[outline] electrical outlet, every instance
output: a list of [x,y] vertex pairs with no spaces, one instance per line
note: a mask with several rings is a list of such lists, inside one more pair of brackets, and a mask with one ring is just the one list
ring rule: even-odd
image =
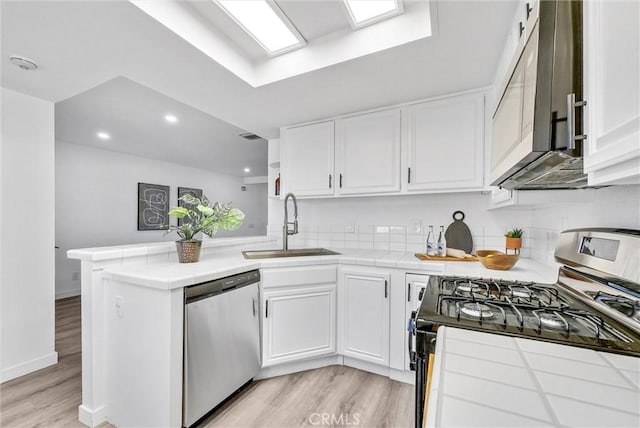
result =
[[411,219],[409,222],[409,230],[408,228],[409,233],[416,234],[421,234],[422,232],[422,221],[419,219]]
[[123,297],[121,296],[116,296],[115,301],[115,305],[116,313],[119,318],[123,318],[124,314]]
[[80,272],[72,272],[71,276],[71,280],[72,280],[76,281],[80,279]]

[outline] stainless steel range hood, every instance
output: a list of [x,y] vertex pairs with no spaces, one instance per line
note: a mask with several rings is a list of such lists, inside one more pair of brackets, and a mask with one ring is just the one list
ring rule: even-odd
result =
[[574,101],[582,99],[582,1],[540,0],[539,17],[528,33],[528,38],[493,116],[493,126],[491,176],[492,185],[500,186],[507,189],[562,189],[587,187],[587,176],[583,173],[582,156],[582,140],[587,137],[582,135],[582,106],[586,103]]

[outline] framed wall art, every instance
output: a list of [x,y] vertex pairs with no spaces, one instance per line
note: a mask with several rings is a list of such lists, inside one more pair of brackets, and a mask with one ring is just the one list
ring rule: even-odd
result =
[[157,230],[168,230],[169,226],[169,205],[170,187],[162,185],[143,183],[138,183],[138,231]]

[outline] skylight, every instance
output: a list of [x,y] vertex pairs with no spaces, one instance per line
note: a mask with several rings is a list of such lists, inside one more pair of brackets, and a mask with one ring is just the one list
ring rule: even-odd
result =
[[291,51],[305,45],[304,40],[284,14],[273,1],[265,0],[214,0],[222,9],[272,56]]
[[354,28],[360,28],[389,18],[398,15],[403,12],[403,7],[402,0],[344,0],[350,18],[351,24]]

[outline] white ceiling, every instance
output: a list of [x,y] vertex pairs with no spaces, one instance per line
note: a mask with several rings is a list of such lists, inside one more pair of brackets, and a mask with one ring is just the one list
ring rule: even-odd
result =
[[[435,1],[423,0],[405,0],[402,13],[355,31],[348,25],[344,26],[348,12],[340,0],[327,0],[323,2],[307,2],[283,3],[294,17],[289,19],[302,33],[315,36],[306,36],[306,46],[278,55],[270,56],[219,7],[212,1],[193,1],[165,0],[161,1],[139,0],[130,0],[130,2],[212,59],[255,88],[311,72],[430,37],[437,26],[437,9]],[[323,18],[314,19],[316,15]]]
[[[2,86],[55,102],[64,100],[119,76],[125,77],[238,127],[268,138],[278,137],[281,126],[479,87],[491,84],[497,63],[517,2],[474,0],[438,0],[437,5],[437,33],[431,37],[257,88],[253,88],[133,5],[123,1],[50,1],[2,2]],[[41,67],[37,72],[23,72],[5,60],[12,53],[35,59]],[[303,10],[303,3],[288,8]],[[284,1],[281,8],[288,9]]]
[[[248,140],[239,136],[244,131],[225,122],[125,78],[119,77],[80,94],[57,103],[55,107],[55,118],[56,140],[85,145],[204,169],[237,176],[267,176],[267,142],[263,140]],[[96,137],[96,133],[101,131],[109,134],[112,138],[106,142]],[[178,123],[168,123],[163,117],[168,114],[176,115]],[[243,172],[246,166],[251,172]]]

